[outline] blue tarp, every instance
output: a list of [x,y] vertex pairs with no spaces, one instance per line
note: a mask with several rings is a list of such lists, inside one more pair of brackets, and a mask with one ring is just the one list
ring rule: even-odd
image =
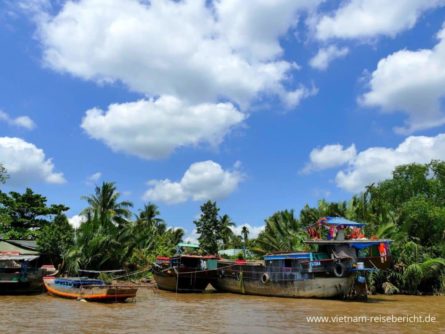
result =
[[79,278],[59,278],[55,279],[55,284],[57,285],[70,286],[77,287],[89,285],[103,285],[105,284],[103,280],[83,278]]
[[376,240],[378,241],[360,242],[354,242],[352,241],[349,243],[350,247],[353,247],[357,249],[362,249],[377,245],[383,242],[384,243],[388,243],[391,241],[386,241]]
[[366,224],[356,222],[340,217],[326,217],[327,221],[327,224],[339,226],[340,225],[354,227],[361,227],[365,225]]

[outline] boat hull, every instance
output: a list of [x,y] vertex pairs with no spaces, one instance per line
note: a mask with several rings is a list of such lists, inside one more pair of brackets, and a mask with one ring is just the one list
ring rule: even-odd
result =
[[26,278],[22,278],[15,274],[2,273],[0,276],[0,295],[38,294],[44,292],[43,279],[43,275],[41,270],[36,270],[27,274]]
[[209,272],[179,273],[179,275],[174,272],[174,270],[170,270],[170,272],[166,271],[153,271],[153,276],[156,282],[159,289],[164,290],[178,292],[203,292],[211,281],[214,279],[215,273],[212,274]]
[[243,294],[281,297],[304,298],[333,298],[346,296],[349,292],[352,286],[354,278],[351,276],[349,277],[336,278],[336,277],[317,278],[295,281],[274,282],[270,281],[263,284],[261,280],[246,280],[229,277],[220,278],[213,283],[214,288],[219,291]]
[[44,278],[44,284],[49,294],[54,296],[71,299],[83,299],[88,301],[105,302],[123,302],[130,298],[136,298],[137,288],[122,286],[115,286],[111,285],[107,286],[88,286],[77,288],[62,287],[55,284],[53,279]]
[[0,283],[0,295],[16,295],[39,294],[44,292],[43,282],[39,281],[33,281],[29,282],[10,283],[12,282],[5,283]]

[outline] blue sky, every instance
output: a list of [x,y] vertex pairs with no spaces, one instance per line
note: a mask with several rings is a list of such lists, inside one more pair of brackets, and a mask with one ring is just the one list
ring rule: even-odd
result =
[[201,204],[208,199],[217,200],[222,213],[228,213],[239,226],[246,224],[255,232],[259,231],[265,218],[280,209],[300,209],[307,203],[313,205],[321,198],[334,201],[348,199],[367,184],[385,179],[397,164],[445,159],[444,109],[445,83],[445,1],[401,1],[361,0],[324,2],[308,0],[250,1],[177,1],[97,0],[63,1],[28,0],[24,1],[1,1],[0,8],[0,161],[9,171],[10,179],[1,189],[23,191],[27,186],[48,197],[49,203],[64,203],[70,207],[69,216],[76,217],[86,204],[80,197],[93,192],[94,185],[113,180],[124,198],[133,202],[136,211],[149,201],[156,202],[169,225],[184,227],[190,235]]

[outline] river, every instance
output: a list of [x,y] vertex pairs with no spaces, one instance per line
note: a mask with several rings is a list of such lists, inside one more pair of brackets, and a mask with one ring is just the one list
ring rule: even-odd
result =
[[[140,289],[136,301],[122,304],[103,304],[61,299],[43,294],[35,296],[0,296],[0,333],[171,333],[268,333],[368,333],[445,333],[445,297],[431,296],[372,296],[368,302],[356,302],[335,300],[293,299],[237,295],[226,293],[180,294],[148,289]],[[324,316],[329,317],[330,323],[309,323],[307,316]],[[388,318],[404,317],[412,317],[401,323],[388,323]],[[418,322],[421,315],[424,320],[430,322]],[[374,317],[369,319],[363,316]],[[433,324],[432,317],[436,318]]]

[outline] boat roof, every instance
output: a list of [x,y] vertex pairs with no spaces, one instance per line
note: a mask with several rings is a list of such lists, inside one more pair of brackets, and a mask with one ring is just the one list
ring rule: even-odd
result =
[[276,260],[295,259],[308,259],[311,257],[311,253],[309,252],[296,252],[292,253],[285,253],[273,254],[269,254],[264,256],[264,260]]
[[329,217],[325,217],[325,219],[322,219],[322,223],[329,225],[339,226],[341,225],[351,227],[361,227],[366,225],[367,224],[355,222],[342,217],[331,217],[327,216]]
[[157,256],[156,259],[162,261],[168,261],[172,259],[185,258],[205,259],[217,259],[220,257],[213,255],[199,255],[179,254],[181,255],[176,255],[172,257],[162,256]]
[[189,258],[206,259],[217,259],[218,257],[214,255],[194,255],[183,254],[172,257],[173,258]]
[[392,242],[392,240],[388,239],[378,239],[374,240],[362,239],[361,240],[357,239],[358,240],[352,239],[354,240],[311,240],[305,241],[306,244],[327,245],[346,245],[359,249],[365,248],[380,244],[380,243],[384,243],[388,244]]
[[40,255],[0,255],[0,261],[25,261],[27,262],[32,261],[40,257],[38,256]]
[[96,274],[103,273],[114,273],[125,272],[125,270],[124,269],[108,270],[90,270],[80,269],[77,271],[87,273],[98,273]]

